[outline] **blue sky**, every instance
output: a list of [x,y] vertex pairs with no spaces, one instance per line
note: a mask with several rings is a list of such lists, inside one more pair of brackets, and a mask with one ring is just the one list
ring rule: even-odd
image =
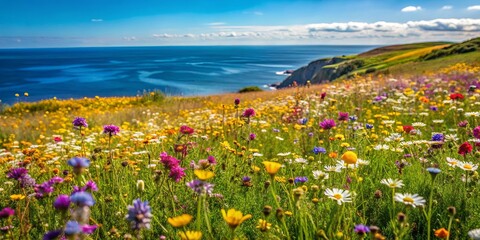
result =
[[98,46],[145,46],[168,45],[215,45],[254,44],[384,44],[438,40],[459,41],[480,35],[480,1],[476,0],[448,1],[434,0],[420,1],[366,0],[299,1],[289,0],[181,0],[177,1],[145,0],[0,0],[0,48],[31,47]]

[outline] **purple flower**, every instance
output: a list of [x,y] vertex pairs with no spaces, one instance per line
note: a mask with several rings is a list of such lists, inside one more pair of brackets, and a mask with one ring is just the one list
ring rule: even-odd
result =
[[67,161],[68,165],[69,165],[76,169],[79,168],[85,168],[89,167],[91,161],[86,158],[79,157],[75,157],[73,158],[72,158]]
[[438,107],[436,106],[430,106],[430,110],[435,111],[439,110],[438,109]]
[[366,129],[372,129],[375,127],[371,124],[368,123],[365,125]]
[[473,131],[473,136],[478,139],[480,139],[480,126],[478,126],[474,128]]
[[468,121],[464,120],[466,121],[462,121],[458,123],[458,126],[461,127],[466,127],[468,125]]
[[147,200],[143,202],[139,199],[137,199],[133,201],[133,205],[129,205],[128,208],[128,213],[126,217],[127,220],[130,221],[131,227],[134,230],[139,230],[143,228],[145,228],[149,229],[150,225],[151,219],[153,216],[151,213],[151,209]]
[[61,235],[63,231],[61,230],[52,230],[54,231],[50,231],[45,234],[44,233],[43,240],[52,240],[56,239]]
[[12,209],[8,207],[5,208],[0,211],[0,219],[7,218],[14,215],[15,213],[16,212]]
[[177,166],[172,167],[170,170],[169,177],[177,182],[178,182],[186,175],[184,171],[185,169],[177,165]]
[[300,183],[304,183],[308,181],[308,178],[304,176],[299,176],[301,177],[295,177],[294,182],[295,184]]
[[250,133],[249,138],[250,141],[252,141],[256,139],[256,134],[254,133]]
[[214,156],[208,156],[207,159],[210,164],[217,164],[216,160]]
[[320,127],[325,130],[331,129],[332,128],[336,126],[335,121],[332,119],[326,119],[320,123]]
[[35,179],[34,179],[28,174],[27,174],[18,180],[22,188],[29,188],[34,187],[36,183]]
[[90,180],[89,180],[82,189],[82,191],[88,191],[86,190],[94,191],[98,191],[98,187],[94,181]]
[[39,199],[51,194],[54,191],[53,184],[47,181],[41,184],[37,184],[34,186],[35,196],[38,200]]
[[186,183],[186,185],[199,195],[204,194],[212,194],[213,188],[214,185],[203,181],[196,179],[190,182]]
[[7,173],[7,177],[10,178],[17,180],[23,178],[26,174],[27,176],[28,170],[24,168],[12,168],[14,169],[9,169],[11,170]]
[[92,206],[96,203],[95,202],[91,194],[87,192],[76,192],[70,196],[70,200],[71,202],[80,206]]
[[234,101],[235,106],[236,105],[239,105],[240,103],[240,99],[236,98]]
[[251,181],[251,177],[247,176],[244,176],[242,179],[243,182],[250,182]]
[[120,132],[120,128],[118,126],[114,125],[104,125],[103,128],[103,133],[105,134],[109,134],[109,136],[116,135]]
[[168,155],[166,152],[162,152],[160,155],[160,159],[165,168],[170,169],[174,167],[179,165],[180,161],[172,156]]
[[440,133],[436,133],[438,134],[435,134],[432,136],[431,141],[435,141],[439,142],[444,140],[444,135]]
[[55,208],[55,209],[59,210],[64,211],[68,210],[69,207],[71,202],[70,203],[70,199],[68,195],[62,195],[64,194],[60,195],[59,195],[54,202],[53,205]]
[[321,147],[314,147],[313,150],[314,154],[318,154],[321,153],[325,154],[327,152],[325,148]]
[[256,114],[255,110],[252,108],[248,108],[243,112],[242,116],[245,117],[249,118],[255,116]]
[[77,117],[73,120],[73,122],[72,123],[74,127],[74,128],[79,129],[82,127],[87,128],[88,126],[88,125],[85,118]]
[[86,225],[82,225],[81,228],[82,232],[85,234],[91,234],[96,230],[98,226],[96,225],[92,225],[84,224]]
[[347,121],[349,116],[350,115],[346,112],[339,112],[338,115],[338,120],[341,121]]
[[356,225],[354,229],[355,233],[357,233],[359,235],[365,235],[365,234],[370,232],[370,228],[369,227],[362,224],[357,224],[359,225]]
[[62,183],[64,179],[60,177],[56,176],[52,177],[48,182],[52,185],[55,184]]

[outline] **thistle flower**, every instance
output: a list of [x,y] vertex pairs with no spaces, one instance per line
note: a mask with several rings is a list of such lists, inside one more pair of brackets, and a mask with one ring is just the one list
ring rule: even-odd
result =
[[120,128],[118,126],[114,125],[104,125],[103,128],[103,132],[104,134],[108,134],[109,136],[116,135],[120,132]]
[[163,164],[165,168],[170,169],[174,167],[174,166],[178,166],[178,165],[180,162],[181,161],[169,155],[165,152],[162,152],[160,155],[160,160],[162,164]]
[[480,139],[480,126],[478,126],[474,128],[473,131],[473,136],[478,139]]
[[347,121],[349,116],[349,113],[347,112],[339,112],[338,115],[338,121]]
[[335,121],[332,119],[326,119],[319,124],[322,129],[326,130],[331,129],[336,126]]
[[18,180],[24,177],[28,174],[28,170],[24,168],[11,168],[7,174],[7,177],[13,179]]
[[354,227],[355,234],[356,232],[357,234],[362,236],[370,232],[370,228],[368,226],[361,224],[359,224]]
[[242,114],[243,117],[245,117],[249,118],[255,116],[256,114],[255,110],[252,108],[247,108],[247,110],[246,108]]
[[127,213],[126,218],[129,222],[130,220],[131,228],[134,230],[139,230],[144,228],[149,229],[150,227],[151,220],[153,216],[151,213],[151,209],[147,200],[143,202],[139,199],[135,199],[137,200],[133,200],[133,205],[129,205],[128,208],[128,215]]
[[176,182],[178,182],[186,175],[184,171],[185,169],[177,165],[171,168],[170,171],[169,177],[175,181]]
[[188,135],[190,135],[194,133],[194,129],[188,126],[184,125],[182,127],[181,125],[179,132],[180,130],[180,133]]
[[88,127],[88,125],[85,118],[77,117],[72,121],[72,123],[75,129],[86,128]]
[[0,219],[7,218],[14,215],[15,214],[15,210],[12,209],[8,207],[4,208],[0,211]]
[[59,210],[64,211],[68,210],[69,207],[71,202],[70,203],[70,199],[68,195],[59,195],[54,202],[53,205],[55,208],[55,209]]

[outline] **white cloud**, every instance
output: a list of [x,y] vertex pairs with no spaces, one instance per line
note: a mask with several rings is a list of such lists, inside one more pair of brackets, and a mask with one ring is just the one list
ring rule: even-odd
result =
[[474,6],[469,6],[467,9],[467,10],[472,11],[480,10],[480,5],[472,5]]
[[103,22],[103,19],[96,18],[94,18],[90,20],[92,21],[90,22]]
[[446,5],[441,8],[443,10],[450,10],[454,7],[450,5]]
[[256,11],[252,13],[255,15],[260,16],[265,15],[262,13],[264,12]]
[[129,41],[134,41],[138,39],[134,36],[130,36],[132,37],[123,37],[124,40]]
[[476,34],[480,33],[480,19],[466,19],[437,19],[425,21],[391,22],[380,21],[371,23],[365,22],[353,22],[319,23],[302,25],[272,26],[237,26],[219,25],[209,28],[212,32],[180,34],[170,34],[166,33],[158,34],[154,34],[153,37],[172,42],[177,41],[199,41],[203,40],[214,41],[230,41],[233,39],[240,41],[256,41],[272,43],[286,41],[334,41],[367,42],[371,39],[377,42],[389,42],[393,39],[407,41],[448,40],[462,40],[470,38],[471,34]]
[[210,22],[212,23],[208,23],[205,25],[212,26],[219,26],[227,24],[224,22]]
[[400,10],[403,12],[413,12],[422,10],[421,6],[408,6],[402,9]]

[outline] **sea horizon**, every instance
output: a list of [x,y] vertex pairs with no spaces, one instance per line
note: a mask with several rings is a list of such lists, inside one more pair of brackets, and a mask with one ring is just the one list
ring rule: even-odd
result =
[[[0,49],[0,99],[3,103],[12,104],[18,101],[36,101],[53,98],[64,99],[89,97],[134,96],[145,90],[160,90],[167,95],[198,96],[235,92],[246,86],[257,86],[268,91],[268,85],[283,81],[286,76],[275,74],[278,72],[296,69],[320,58],[357,54],[378,47],[378,45],[221,45],[217,46],[146,46],[104,47],[30,48]],[[26,97],[15,97],[15,93],[21,96],[26,92],[30,95]]]

